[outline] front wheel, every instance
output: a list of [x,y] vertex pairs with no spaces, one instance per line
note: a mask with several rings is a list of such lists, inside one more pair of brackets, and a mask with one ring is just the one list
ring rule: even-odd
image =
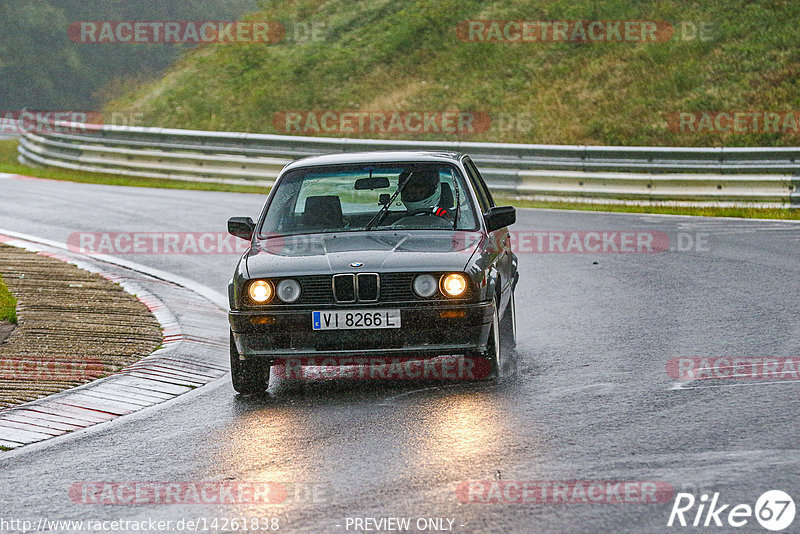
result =
[[501,341],[507,349],[512,350],[516,348],[517,329],[516,324],[515,299],[513,289],[511,292],[510,299],[503,317],[500,323],[500,333]]
[[233,387],[238,393],[247,394],[255,394],[264,392],[268,388],[270,373],[270,364],[255,360],[239,360],[239,353],[235,344],[232,332],[230,334],[230,355],[231,375]]
[[492,323],[486,350],[485,357],[488,361],[489,367],[489,374],[487,378],[495,378],[499,377],[502,369],[503,357],[502,345],[500,337],[499,304],[496,296],[494,299],[494,310],[492,318]]

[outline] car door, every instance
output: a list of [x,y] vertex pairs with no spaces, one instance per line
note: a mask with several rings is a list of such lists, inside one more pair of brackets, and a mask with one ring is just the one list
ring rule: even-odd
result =
[[[510,297],[511,284],[515,276],[516,262],[512,250],[510,233],[508,228],[501,228],[489,234],[490,241],[499,253],[496,262],[496,267],[498,271],[501,290],[501,301],[500,306],[503,310]],[[467,157],[463,161],[469,177],[476,194],[481,210],[484,215],[495,205],[493,198],[485,182],[471,159]]]

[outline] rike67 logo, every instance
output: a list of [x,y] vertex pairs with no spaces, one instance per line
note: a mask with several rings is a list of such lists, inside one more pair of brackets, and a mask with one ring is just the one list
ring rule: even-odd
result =
[[741,504],[733,505],[721,502],[719,493],[715,491],[709,503],[709,495],[704,493],[697,500],[692,493],[678,493],[666,526],[719,527],[724,526],[738,528],[747,525],[753,517],[764,528],[770,531],[782,531],[788,528],[794,521],[796,512],[795,504],[791,496],[781,490],[770,490],[762,494],[757,500],[753,508],[748,504]]

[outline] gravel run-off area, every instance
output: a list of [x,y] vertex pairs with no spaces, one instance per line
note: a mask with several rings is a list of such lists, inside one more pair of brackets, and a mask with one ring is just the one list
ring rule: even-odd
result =
[[0,275],[18,302],[17,311],[18,323],[14,329],[7,325],[0,330],[8,335],[0,344],[0,410],[65,390],[116,372],[156,350],[162,342],[161,327],[145,304],[110,280],[54,258],[5,245],[0,245]]

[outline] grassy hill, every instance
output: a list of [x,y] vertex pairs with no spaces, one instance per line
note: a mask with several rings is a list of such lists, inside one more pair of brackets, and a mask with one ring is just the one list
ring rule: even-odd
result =
[[156,77],[174,62],[189,45],[138,44],[134,45],[76,43],[71,41],[68,30],[71,24],[81,21],[172,20],[227,20],[253,9],[254,0],[182,0],[178,2],[166,2],[162,0],[138,0],[134,2],[110,2],[106,0],[32,0],[21,2],[0,0],[0,111],[27,109],[54,110],[94,110],[104,99],[103,91],[114,95],[117,81],[133,77],[142,80]]
[[[287,28],[286,38],[278,44],[224,44],[200,47],[189,53],[160,80],[133,87],[107,106],[109,110],[143,112],[146,125],[200,129],[284,133],[272,123],[277,114],[288,111],[413,111],[460,110],[489,115],[493,123],[485,132],[474,134],[432,134],[394,133],[382,137],[544,143],[711,146],[798,146],[800,134],[782,121],[778,132],[760,133],[680,132],[668,126],[669,115],[681,112],[747,111],[778,112],[800,110],[800,49],[796,42],[800,2],[785,0],[630,1],[626,0],[405,0],[290,0],[281,2],[262,2],[262,11],[248,16],[250,20],[278,20]],[[466,20],[667,21],[675,31],[669,40],[656,42],[471,42],[460,39],[456,28]],[[295,30],[315,26],[317,39],[295,39]],[[357,136],[382,138],[374,131]]]

